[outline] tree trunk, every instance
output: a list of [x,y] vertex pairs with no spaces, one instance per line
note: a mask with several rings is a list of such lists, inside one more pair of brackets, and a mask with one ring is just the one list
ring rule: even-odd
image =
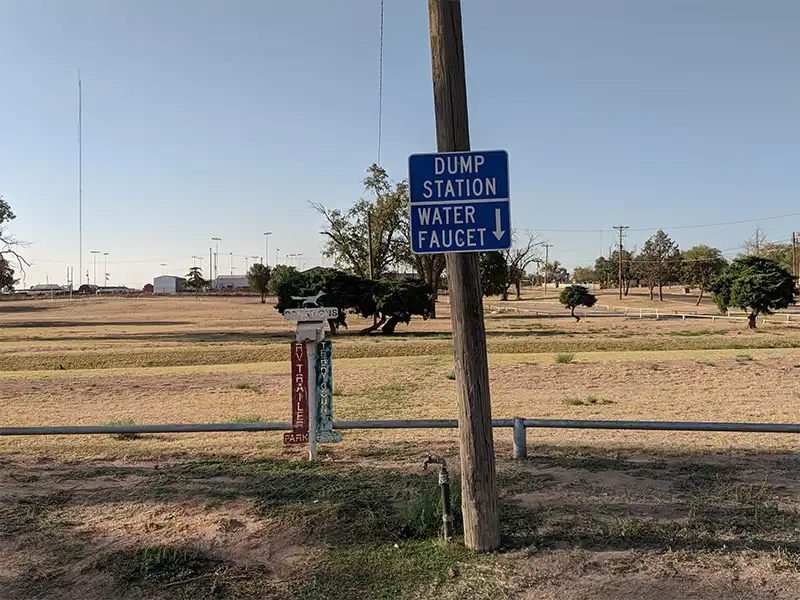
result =
[[699,306],[703,297],[704,293],[704,291],[701,287],[701,291],[699,295],[698,299],[696,303],[696,306]]
[[748,314],[748,327],[751,329],[756,329],[757,327],[757,314],[753,313]]
[[374,323],[370,326],[360,331],[359,330],[359,335],[366,335],[371,333],[380,328],[386,321],[386,316],[382,314],[380,321],[377,321],[377,315],[374,315]]
[[400,320],[398,316],[393,316],[389,318],[389,319],[383,327],[381,332],[386,335],[391,335],[395,333],[395,329]]
[[338,327],[336,321],[333,319],[329,319],[328,322],[330,328],[331,334],[331,335],[335,335],[337,333],[337,329]]
[[428,263],[427,276],[427,282],[431,288],[431,292],[429,310],[431,319],[436,319],[436,301],[438,297],[439,276],[434,276],[434,265],[435,259],[433,259]]
[[521,299],[521,286],[520,281],[516,281],[515,284],[516,295],[516,299],[519,300]]
[[625,281],[624,295],[627,296],[628,296],[631,284],[631,280],[629,279]]
[[571,312],[571,316],[575,318],[577,323],[578,322],[580,321],[580,316],[576,315],[575,312],[575,307],[570,307]]
[[663,285],[660,281],[659,284],[659,300],[663,302]]
[[264,304],[266,303],[266,293],[262,293],[261,296],[261,303]]
[[503,289],[502,296],[502,301],[508,301],[508,287],[507,287]]
[[654,299],[654,287],[652,286],[650,287],[649,288],[649,297],[651,301]]

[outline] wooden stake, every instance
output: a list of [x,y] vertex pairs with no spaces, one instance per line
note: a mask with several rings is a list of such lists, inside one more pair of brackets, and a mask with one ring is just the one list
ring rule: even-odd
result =
[[[462,505],[465,545],[478,551],[492,551],[499,547],[500,541],[492,428],[486,341],[478,253],[457,254],[449,253],[446,257],[450,299],[455,369],[459,410],[459,426],[462,481]],[[429,0],[430,35],[437,142],[439,152],[468,151],[470,147],[460,0]]]

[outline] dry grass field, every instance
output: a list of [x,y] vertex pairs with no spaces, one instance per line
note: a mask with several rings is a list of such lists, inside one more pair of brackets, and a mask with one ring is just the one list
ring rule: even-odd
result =
[[[800,599],[800,478],[796,436],[557,430],[528,430],[529,460],[510,461],[510,431],[496,430],[504,551],[481,557],[436,541],[436,476],[420,469],[428,451],[444,455],[458,475],[456,432],[435,430],[346,432],[343,444],[323,448],[319,462],[308,465],[299,449],[283,449],[279,434],[161,434],[122,439],[106,436],[0,437],[0,587],[2,600],[89,598],[514,598],[580,600],[603,594],[610,599],[698,600]],[[21,300],[0,303],[0,424],[8,426],[71,424],[280,421],[290,420],[288,350],[293,328],[270,307],[251,298]],[[488,310],[486,320],[494,417],[798,422],[800,413],[800,327],[769,324],[749,332],[742,321],[590,316],[577,323],[565,312],[553,307],[536,316]],[[335,418],[345,420],[387,418],[453,418],[456,413],[447,299],[437,320],[415,320],[392,337],[356,335],[367,323],[349,317],[350,328],[334,341]],[[695,308],[693,298],[672,294],[662,306],[637,294],[622,301],[631,307],[672,306]],[[529,296],[515,305],[523,307],[543,298]],[[614,295],[599,302],[621,305]]]

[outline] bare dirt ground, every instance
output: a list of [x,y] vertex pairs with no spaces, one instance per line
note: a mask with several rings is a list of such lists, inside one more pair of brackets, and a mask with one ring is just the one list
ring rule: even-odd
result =
[[[458,452],[455,431],[346,432],[343,444],[324,448],[318,465],[301,461],[301,449],[283,449],[276,434],[147,435],[123,440],[108,436],[0,437],[0,599],[218,598],[498,598],[583,600],[603,595],[609,599],[800,600],[800,483],[796,436],[556,430],[528,430],[529,460],[510,461],[510,431],[496,430],[504,551],[484,557],[434,542],[439,522],[435,475],[420,470],[427,451],[446,456],[458,480]],[[0,425],[28,425],[289,420],[288,325],[270,306],[242,298],[0,302]],[[800,329],[770,325],[751,333],[739,322],[590,317],[577,323],[564,315],[487,315],[494,417],[797,422],[800,411]],[[366,323],[350,318],[351,330],[335,340],[336,419],[453,418],[456,413],[447,304],[436,321],[415,320],[394,339],[354,335]]]

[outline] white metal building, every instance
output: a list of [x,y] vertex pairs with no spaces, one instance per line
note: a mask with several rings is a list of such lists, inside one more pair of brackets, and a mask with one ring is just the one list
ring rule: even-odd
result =
[[250,288],[247,277],[243,275],[218,275],[216,282],[215,288],[216,290]]
[[173,276],[162,275],[154,278],[153,287],[153,293],[158,294],[164,294],[175,293],[183,291],[185,286],[186,281],[184,278]]

